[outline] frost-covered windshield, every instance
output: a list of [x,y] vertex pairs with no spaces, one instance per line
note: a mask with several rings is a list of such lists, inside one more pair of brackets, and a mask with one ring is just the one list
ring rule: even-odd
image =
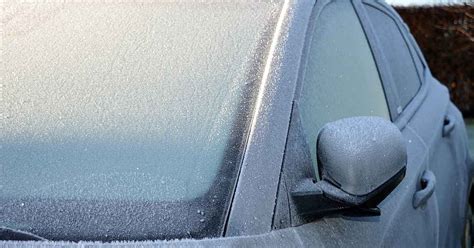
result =
[[[254,88],[274,24],[279,12],[280,3],[263,1],[251,2],[240,1],[194,2],[114,1],[26,1],[21,4],[7,1],[5,23],[2,35],[2,66],[0,135],[0,225],[25,230],[56,239],[114,239],[201,236],[197,230],[217,235],[229,200],[250,111]],[[186,225],[197,224],[199,229],[163,227],[167,222]],[[181,224],[172,216],[180,214],[184,219]]]

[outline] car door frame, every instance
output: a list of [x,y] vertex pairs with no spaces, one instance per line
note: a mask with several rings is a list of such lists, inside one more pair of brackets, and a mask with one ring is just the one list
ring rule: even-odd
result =
[[[397,13],[385,3],[374,3],[382,8],[394,19],[408,46],[415,65],[415,59],[420,61],[421,66],[417,66],[417,71],[422,72],[421,85],[419,91],[397,119],[396,123],[401,127],[407,126],[418,134],[426,145],[428,153],[428,164],[426,170],[432,171],[435,177],[438,177],[434,196],[438,211],[436,218],[438,219],[437,241],[440,246],[460,245],[455,240],[462,237],[461,223],[467,211],[466,207],[469,198],[472,181],[472,169],[470,165],[467,149],[466,135],[461,114],[450,101],[448,91],[432,74],[420,48],[411,34],[408,27]],[[444,137],[443,128],[448,117],[456,123],[450,136]],[[441,192],[448,191],[457,196],[450,200],[448,204],[450,210],[441,209],[446,193]],[[436,162],[440,157],[435,156],[440,156],[445,160],[449,157],[451,168],[441,167],[436,168]],[[427,112],[431,112],[431,123],[427,126],[419,125],[429,120]],[[443,149],[443,155],[437,154],[438,149]],[[447,169],[452,174],[446,173]],[[458,185],[454,189],[452,185]],[[456,189],[456,193],[451,190]],[[373,6],[374,2],[369,4]],[[451,219],[447,216],[451,215]]]
[[[416,66],[414,55],[417,55],[421,52],[413,47],[411,40],[407,34],[406,26],[392,8],[391,8],[385,3],[373,0],[361,0],[359,1],[354,1],[354,6],[364,28],[375,58],[381,77],[392,118],[392,122],[401,130],[405,128],[405,127],[422,103],[428,92],[429,84],[425,83],[430,74],[428,68],[423,58],[422,61],[424,68],[420,68]],[[403,110],[401,101],[395,86],[395,83],[390,71],[391,71],[383,53],[383,48],[378,44],[380,43],[377,37],[376,32],[371,22],[365,9],[364,5],[368,5],[377,9],[393,20],[397,26],[406,43],[420,80],[421,85],[418,91],[407,106]]]
[[[413,163],[419,165],[413,171],[413,165],[408,170],[409,176],[387,198],[399,197],[403,197],[406,209],[411,210],[412,200],[412,196],[419,188],[419,182],[423,172],[427,166],[427,155],[426,146],[413,130],[406,126],[414,115],[426,96],[429,84],[422,84],[414,97],[407,107],[402,111],[400,101],[391,76],[389,67],[384,58],[382,49],[378,44],[377,38],[362,4],[361,0],[353,0],[352,4],[359,18],[365,33],[380,75],[390,113],[391,113],[392,121],[402,132],[408,141],[413,142],[412,146],[416,146],[420,149],[409,149],[410,158],[408,163]],[[374,244],[370,237],[362,237],[355,233],[364,232],[368,235],[381,228],[388,229],[396,225],[394,219],[406,211],[393,205],[394,199],[391,199],[392,204],[382,202],[382,207],[390,211],[397,212],[385,217],[385,221],[379,225],[373,224],[375,220],[365,219],[357,219],[352,222],[357,223],[349,227],[342,228],[341,226],[351,222],[341,223],[336,222],[331,224],[327,221],[317,223],[311,222],[300,226],[299,229],[303,233],[309,230],[320,233],[320,238],[327,237],[331,237],[331,239],[323,238],[328,242],[335,238],[343,243],[350,244],[358,235],[358,240],[364,244]],[[412,211],[408,214],[427,220],[432,219],[437,211],[436,201],[432,197],[427,211],[423,212],[422,217],[419,217],[416,211]],[[433,228],[429,230],[425,230],[420,232],[425,238],[425,244],[433,245],[430,240],[438,234],[436,232],[438,224],[437,219],[429,223]],[[394,241],[394,238],[384,236],[380,240],[381,244],[386,244]],[[277,216],[275,223],[276,224],[285,217]],[[318,18],[319,12],[313,15],[312,21]],[[401,32],[404,39],[407,41],[405,32]],[[413,56],[414,51],[409,45],[410,52]],[[323,10],[325,6],[320,6],[319,13]],[[301,68],[300,75],[304,72],[304,68]],[[280,211],[276,210],[276,215],[280,215]],[[285,191],[278,195],[285,196]],[[331,229],[336,232],[327,232],[327,230]],[[321,1],[317,1],[316,8]],[[409,239],[401,243],[408,243]],[[309,28],[307,32],[313,32]],[[300,81],[297,87],[301,87]],[[425,156],[417,156],[422,153]],[[402,187],[410,188],[408,190],[402,188]],[[277,228],[285,228],[285,226],[281,226]],[[341,230],[347,230],[342,234]],[[323,1],[327,4],[330,1]],[[311,33],[307,36],[311,37]],[[335,227],[339,226],[341,229]],[[395,22],[399,25],[398,21]]]
[[[426,102],[432,101],[433,95],[439,96],[443,94],[443,87],[433,82],[431,73],[418,45],[414,41],[414,39],[410,33],[408,27],[394,9],[384,2],[366,0],[362,0],[357,4],[355,4],[357,11],[361,13],[361,18],[363,25],[367,27],[369,41],[374,43],[374,47],[380,47],[380,51],[376,48],[374,56],[383,61],[385,59],[381,47],[377,45],[378,41],[374,29],[366,11],[364,5],[368,5],[377,9],[393,20],[404,40],[410,53],[412,60],[419,77],[421,85],[418,91],[404,109],[401,109],[402,104],[399,100],[400,99],[396,90],[387,94],[387,98],[391,98],[398,99],[398,102],[393,108],[397,109],[397,114],[392,121],[402,132],[406,129],[415,134],[425,147],[425,151],[423,155],[425,160],[424,168],[420,168],[417,181],[421,182],[422,178],[424,172],[429,170],[430,148],[426,141],[413,126],[418,125],[414,123],[420,123],[420,118],[416,118],[423,107],[426,109]],[[436,246],[438,246],[439,235],[439,209],[435,193],[431,198],[435,213],[434,217],[436,218],[435,236],[433,237],[436,241]],[[390,75],[382,82],[395,85],[395,83],[389,72],[385,73]],[[382,63],[386,65],[381,67],[381,71],[391,71],[388,67],[388,63]],[[421,190],[421,183],[418,183],[416,190]],[[421,63],[421,67],[414,61],[418,59]]]

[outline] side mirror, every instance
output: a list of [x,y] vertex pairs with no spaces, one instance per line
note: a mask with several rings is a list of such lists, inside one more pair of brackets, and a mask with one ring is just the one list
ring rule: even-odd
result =
[[389,121],[379,117],[354,117],[340,120],[326,124],[319,133],[317,143],[317,156],[320,176],[321,180],[315,183],[311,178],[307,178],[297,186],[296,190],[292,192],[292,196],[298,207],[299,212],[304,215],[324,215],[337,212],[361,216],[367,216],[380,215],[380,211],[377,206],[401,181],[405,175],[407,160],[407,153],[406,146],[401,133],[396,126]]

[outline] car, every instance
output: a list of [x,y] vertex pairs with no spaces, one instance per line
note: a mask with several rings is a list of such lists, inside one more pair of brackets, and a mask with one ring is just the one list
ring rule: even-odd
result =
[[0,246],[82,245],[112,245],[318,247],[447,247],[472,246],[473,163],[468,152],[468,140],[462,115],[450,100],[448,90],[433,77],[420,49],[404,23],[392,7],[380,0],[288,0],[284,1],[112,2],[50,2],[10,8],[28,14],[12,13],[3,33],[2,111],[0,139]]

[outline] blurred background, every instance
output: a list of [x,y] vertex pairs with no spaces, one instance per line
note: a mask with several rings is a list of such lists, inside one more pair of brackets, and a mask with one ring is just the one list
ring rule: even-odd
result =
[[422,50],[429,65],[432,73],[436,78],[447,86],[450,92],[451,98],[464,115],[470,138],[471,155],[474,155],[474,0],[385,0],[390,4],[394,6],[409,27]]

